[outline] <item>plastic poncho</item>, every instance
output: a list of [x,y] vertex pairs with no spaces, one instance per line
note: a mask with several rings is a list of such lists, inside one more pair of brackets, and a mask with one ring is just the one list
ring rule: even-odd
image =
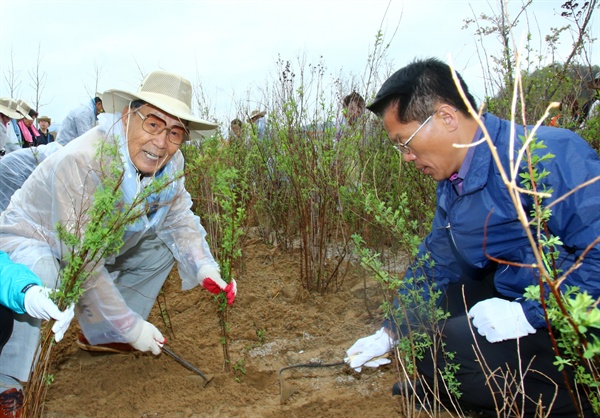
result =
[[[30,267],[43,257],[53,257],[63,263],[62,258],[66,251],[64,244],[59,241],[55,225],[59,223],[71,231],[81,231],[87,221],[85,214],[90,205],[95,191],[100,185],[102,167],[95,153],[100,141],[118,141],[124,172],[122,187],[124,203],[130,203],[134,198],[152,179],[147,177],[140,181],[135,168],[129,158],[121,121],[120,114],[103,114],[100,125],[72,141],[59,152],[44,160],[15,194],[6,210],[0,216],[0,250],[7,252],[12,259]],[[143,236],[155,234],[168,246],[177,262],[183,290],[192,288],[198,284],[197,276],[200,269],[207,265],[218,268],[205,239],[206,233],[199,220],[191,211],[192,202],[189,194],[184,187],[184,178],[179,178],[158,194],[149,197],[159,208],[149,217],[144,215],[126,229],[120,255],[137,244]],[[78,309],[84,307],[87,315],[78,315],[78,319],[89,341],[93,344],[115,341],[128,342],[122,337],[132,330],[142,318],[128,307],[115,285],[111,276],[105,267],[106,259],[94,268],[95,275],[85,284],[85,291],[78,303]],[[172,177],[183,170],[184,160],[179,149],[155,177]],[[57,286],[47,282],[47,286]]]
[[35,147],[23,148],[8,154],[0,160],[0,183],[3,187],[0,187],[0,212],[6,209],[14,192],[19,189],[37,166],[50,155],[62,148],[62,145],[52,141],[52,143]]
[[[4,148],[7,154],[13,152],[22,148],[21,144],[20,133],[17,123],[19,121],[12,119],[6,124],[8,138],[5,144],[4,143]],[[19,132],[19,134],[16,133]]]
[[7,127],[4,123],[0,122],[0,150],[4,150],[5,152],[5,146],[9,139]]
[[96,117],[94,99],[92,99],[91,102],[85,103],[70,111],[69,113],[62,123],[56,139],[60,143],[64,145],[68,144],[72,140],[82,135],[96,125]]

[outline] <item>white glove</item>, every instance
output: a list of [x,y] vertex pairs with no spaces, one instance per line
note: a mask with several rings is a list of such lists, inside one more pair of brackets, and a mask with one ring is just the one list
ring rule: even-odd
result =
[[[386,357],[377,357],[365,363],[364,364],[363,366],[371,368],[376,368],[380,366],[381,365],[385,365],[391,363],[390,359]],[[361,368],[360,367],[355,369],[357,372],[361,372]]]
[[393,345],[392,339],[386,331],[384,326],[373,335],[357,340],[353,346],[346,351],[347,357],[343,359],[347,363],[357,372],[361,372],[361,366],[372,367],[376,368],[381,365],[390,363],[391,360],[383,358],[377,358],[386,354],[392,349]]
[[146,321],[141,321],[141,332],[135,341],[128,343],[137,350],[144,352],[151,351],[155,355],[159,355],[163,346],[166,342],[166,340],[158,329],[152,324]]
[[522,307],[520,303],[497,298],[491,298],[479,302],[472,307],[468,313],[469,317],[473,319],[473,326],[477,328],[478,333],[492,343],[519,338],[536,332],[536,329],[531,326],[526,318]]
[[61,341],[74,316],[74,305],[61,312],[57,306],[49,297],[50,289],[35,285],[27,290],[24,297],[24,308],[27,313],[34,318],[45,320],[55,319],[56,321],[52,328],[55,335],[54,337],[56,342]]

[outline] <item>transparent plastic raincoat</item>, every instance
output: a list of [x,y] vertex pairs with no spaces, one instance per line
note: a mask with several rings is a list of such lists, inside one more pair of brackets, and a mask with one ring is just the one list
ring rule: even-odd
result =
[[[96,153],[100,141],[118,141],[124,172],[122,187],[124,204],[130,203],[141,190],[151,182],[152,178],[140,178],[129,157],[120,114],[101,114],[100,124],[43,161],[22,186],[13,196],[8,207],[0,216],[0,250],[7,252],[13,260],[31,267],[43,258],[52,258],[64,265],[62,258],[66,253],[66,247],[58,238],[56,224],[60,223],[70,231],[81,231],[87,223],[86,210],[90,207],[94,193],[101,184],[101,168]],[[205,238],[206,232],[199,219],[191,210],[192,202],[189,194],[184,187],[184,179],[180,178],[158,193],[150,196],[148,203],[157,209],[148,216],[144,215],[131,225],[127,226],[120,254],[135,246],[143,237],[155,234],[171,251],[177,263],[184,291],[198,285],[198,272],[204,266],[211,265],[218,268]],[[125,341],[122,336],[131,331],[142,318],[128,307],[113,281],[118,272],[109,273],[104,265],[111,260],[103,260],[94,268],[95,273],[84,285],[85,291],[78,304],[78,319],[89,341],[94,344],[115,341]],[[170,161],[156,174],[157,178],[174,176],[183,170],[184,162],[181,152],[177,151]],[[44,283],[55,288],[58,283]],[[83,306],[86,314],[81,315]]]

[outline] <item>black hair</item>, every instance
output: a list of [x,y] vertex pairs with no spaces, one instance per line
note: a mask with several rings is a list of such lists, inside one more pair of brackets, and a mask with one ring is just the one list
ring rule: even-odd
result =
[[[424,122],[441,102],[451,105],[469,118],[468,108],[460,95],[459,91],[454,82],[451,69],[447,64],[435,58],[430,58],[423,60],[416,60],[396,72],[385,81],[373,101],[367,108],[380,116],[391,106],[397,105],[397,117],[399,122],[404,123],[415,121]],[[473,108],[477,108],[476,101],[470,93],[466,84],[458,72],[457,77],[468,101]]]
[[343,101],[344,107],[347,107],[353,102],[357,103],[360,106],[365,106],[366,103],[364,98],[359,94],[355,91],[353,91],[353,92],[344,97]]
[[102,99],[99,97],[95,97],[94,99],[94,103],[96,104],[98,103],[102,103]]

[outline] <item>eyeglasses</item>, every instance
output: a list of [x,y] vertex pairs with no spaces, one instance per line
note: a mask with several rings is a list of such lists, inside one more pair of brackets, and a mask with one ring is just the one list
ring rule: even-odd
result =
[[189,139],[189,131],[185,128],[181,126],[177,126],[167,127],[165,121],[158,117],[152,114],[144,115],[138,110],[134,110],[142,120],[142,128],[144,131],[153,135],[157,135],[166,130],[167,132],[167,138],[173,145],[180,145],[185,141]]
[[417,134],[429,121],[437,112],[437,108],[429,117],[425,119],[425,120],[415,131],[404,143],[393,143],[393,147],[398,151],[403,154],[410,154],[411,152],[410,147],[409,149],[408,145],[410,142]]

